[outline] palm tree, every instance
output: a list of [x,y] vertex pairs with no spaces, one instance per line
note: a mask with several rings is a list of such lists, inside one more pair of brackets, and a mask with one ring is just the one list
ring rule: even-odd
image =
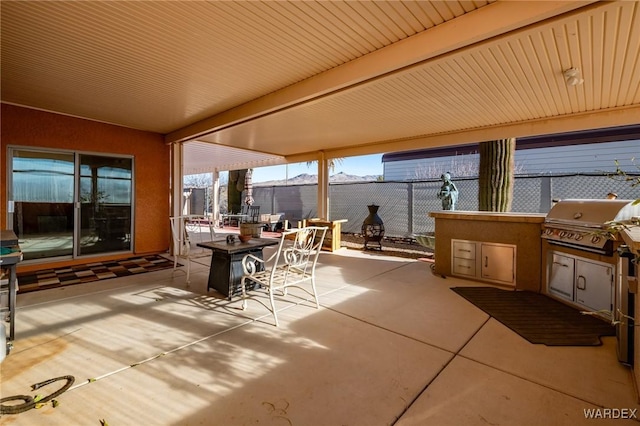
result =
[[[328,161],[328,168],[331,173],[335,170],[335,166],[339,164],[343,164],[344,158],[333,158],[329,160]],[[308,167],[309,167],[318,162],[315,160],[313,161],[307,161],[306,163]]]

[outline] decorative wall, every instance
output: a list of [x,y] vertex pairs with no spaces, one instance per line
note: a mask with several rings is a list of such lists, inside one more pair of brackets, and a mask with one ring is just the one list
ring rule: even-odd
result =
[[170,241],[169,218],[170,151],[161,134],[130,129],[107,124],[5,104],[2,103],[0,181],[0,223],[3,229],[7,227],[7,146],[16,146],[126,155],[134,155],[135,169],[135,211],[134,216],[135,254],[140,254],[167,251]]

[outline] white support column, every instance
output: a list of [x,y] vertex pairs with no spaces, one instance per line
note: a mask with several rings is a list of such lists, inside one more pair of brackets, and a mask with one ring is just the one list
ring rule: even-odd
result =
[[323,151],[320,151],[318,161],[318,175],[317,208],[317,213],[318,217],[326,220],[330,220],[329,215],[329,177],[328,162]]
[[220,208],[219,191],[220,183],[219,176],[219,172],[216,168],[211,174],[212,180],[212,191],[211,195],[212,199],[212,219],[214,224],[218,224],[220,219]]
[[172,163],[171,178],[172,187],[170,204],[171,203],[170,211],[172,216],[178,216],[182,215],[183,207],[183,144],[171,144]]

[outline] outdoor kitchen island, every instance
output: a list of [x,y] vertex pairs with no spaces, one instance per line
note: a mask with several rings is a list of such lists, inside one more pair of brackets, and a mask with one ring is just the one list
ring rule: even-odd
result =
[[435,219],[435,273],[444,276],[455,276],[488,282],[518,289],[541,292],[541,226],[545,218],[545,214],[525,213],[505,213],[470,211],[436,211],[428,214]]
[[[622,279],[627,281],[629,296],[634,301],[633,306],[633,311],[630,310],[629,315],[635,318],[640,318],[640,294],[638,291],[638,284],[640,281],[640,262],[636,262],[633,273],[624,278],[624,270]],[[631,346],[630,356],[632,360],[633,368],[633,372],[636,384],[640,383],[640,351],[636,348],[640,343],[640,327],[635,326],[638,321],[628,321],[630,325],[630,335],[627,337],[634,342]],[[640,259],[640,224],[629,224],[631,225],[621,231],[622,239],[636,259]]]

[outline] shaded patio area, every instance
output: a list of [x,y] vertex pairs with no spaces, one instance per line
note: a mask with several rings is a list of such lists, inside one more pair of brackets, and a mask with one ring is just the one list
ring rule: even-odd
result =
[[[274,327],[266,295],[256,291],[244,312],[239,299],[228,301],[214,292],[206,292],[209,257],[198,258],[192,265],[190,288],[185,288],[185,273],[166,270],[19,295],[15,347],[2,364],[1,396],[29,394],[31,384],[62,375],[75,375],[75,384],[58,398],[60,405],[54,409],[51,404],[16,415],[2,416],[7,425],[34,425],[98,424],[102,418],[110,425],[140,424],[151,425],[242,425],[246,424],[291,425],[555,424],[559,425],[594,424],[585,417],[585,410],[601,408],[637,409],[637,403],[630,370],[617,362],[614,337],[604,337],[602,347],[551,347],[531,344],[449,289],[458,286],[474,286],[478,282],[433,276],[427,263],[375,253],[344,249],[334,253],[321,253],[317,273],[321,307],[318,311],[303,292],[292,291],[286,298],[276,299],[281,327]],[[47,395],[63,385],[60,381],[36,392]]]

